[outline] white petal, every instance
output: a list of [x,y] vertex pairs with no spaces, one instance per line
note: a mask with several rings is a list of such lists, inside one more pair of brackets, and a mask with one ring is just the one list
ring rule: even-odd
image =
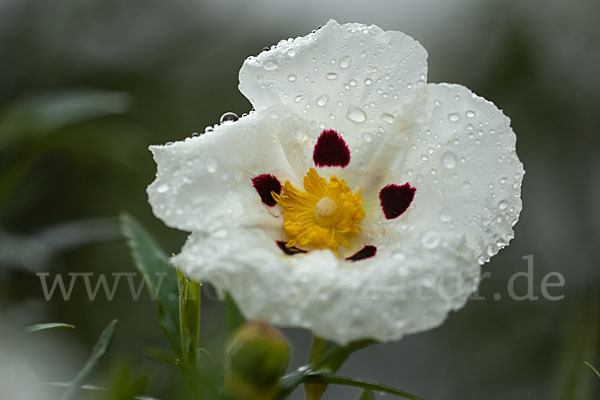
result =
[[[156,179],[147,190],[154,213],[169,226],[189,231],[196,230],[206,231],[243,226],[263,226],[279,231],[281,227],[281,220],[272,216],[279,209],[264,206],[252,185],[252,178],[261,174],[274,174],[282,183],[288,179],[295,182],[299,179],[290,164],[304,163],[294,158],[293,145],[300,146],[302,131],[293,118],[283,119],[273,119],[264,114],[252,113],[234,123],[219,125],[213,132],[172,144],[151,147],[157,166]],[[278,139],[282,133],[286,135],[282,140]]]
[[173,258],[173,264],[181,268],[194,279],[212,282],[220,291],[229,291],[247,318],[261,318],[280,326],[303,327],[312,330],[315,334],[342,344],[364,338],[371,338],[381,341],[396,340],[407,334],[429,329],[442,323],[449,311],[462,307],[468,297],[476,288],[479,275],[479,267],[469,254],[460,238],[448,235],[439,236],[433,247],[431,241],[422,243],[422,238],[412,235],[404,235],[401,254],[398,249],[382,248],[375,257],[353,263],[337,259],[331,251],[325,250],[290,256],[284,255],[270,236],[260,229],[222,230],[211,235],[192,234],[180,254]]
[[324,27],[306,36],[282,41],[272,48],[246,60],[240,72],[240,89],[258,111],[283,103],[291,112],[308,121],[312,136],[317,137],[324,128],[334,129],[344,136],[352,152],[351,169],[356,170],[365,167],[372,155],[371,149],[376,149],[384,131],[390,128],[396,114],[426,85],[427,63],[427,53],[419,43],[403,33],[394,31],[384,31],[378,27],[359,24],[339,24],[331,19]]
[[413,226],[417,228],[423,223],[432,224],[437,222],[440,230],[448,229],[464,235],[468,246],[479,262],[483,263],[493,256],[513,238],[513,226],[517,222],[522,206],[520,195],[524,171],[515,151],[516,136],[510,126],[510,120],[492,103],[475,95],[466,88],[458,85],[430,84],[424,111],[409,118],[410,122],[397,135],[412,146],[404,155],[389,166],[389,183],[401,184],[408,182],[417,189],[415,198],[405,215],[400,216],[397,227]]

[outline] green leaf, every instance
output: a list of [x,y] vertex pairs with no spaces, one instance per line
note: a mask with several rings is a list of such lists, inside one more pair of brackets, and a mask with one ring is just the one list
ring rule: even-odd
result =
[[294,389],[304,381],[306,373],[303,369],[300,369],[288,374],[281,378],[280,383],[280,389],[276,399],[279,400],[287,399]]
[[413,400],[422,400],[420,397],[399,389],[376,382],[341,376],[339,376],[328,373],[312,372],[304,376],[304,382],[310,383],[333,384],[348,386],[359,387],[368,390],[373,390],[394,395]]
[[179,294],[179,315],[181,344],[183,351],[183,360],[195,362],[198,353],[199,343],[201,302],[200,293],[201,284],[197,282],[188,280],[185,274],[181,270],[177,269],[178,286]]
[[323,350],[319,358],[310,365],[310,369],[314,371],[317,370],[321,370],[325,369],[334,372],[338,370],[352,353],[363,348],[375,343],[373,340],[361,340],[350,343],[346,346],[341,346],[329,341],[325,341]]
[[124,113],[130,108],[131,100],[129,96],[124,93],[89,88],[87,89],[74,89],[58,92],[39,94],[15,100],[0,111],[0,129],[3,133],[0,137],[0,147],[27,136],[32,137],[51,133],[69,125],[100,117]]
[[114,320],[109,323],[100,336],[93,348],[89,358],[84,366],[77,376],[71,381],[69,386],[60,399],[61,400],[70,400],[75,399],[81,387],[92,371],[100,360],[106,353],[110,347],[118,321]]
[[221,365],[209,352],[204,349],[200,348],[197,353],[195,363],[187,362],[182,365],[183,370],[186,383],[190,391],[193,395],[195,399],[212,399],[216,400],[222,398],[222,390],[224,383],[224,371]]
[[46,330],[58,328],[66,328],[75,329],[75,326],[71,324],[55,322],[51,322],[53,323],[45,323],[33,325],[26,328],[25,330],[27,333],[31,333]]
[[590,354],[596,354],[598,347],[598,335],[600,331],[600,298],[595,291],[588,289],[585,297],[575,300],[568,309],[569,316],[563,325],[565,330],[563,336],[565,340],[558,353],[559,357],[557,361],[557,376],[552,380],[555,386],[552,391],[554,399],[559,400],[586,399],[592,398],[595,384],[593,375],[581,365]]
[[222,386],[223,382],[224,374],[224,370],[222,365],[218,362],[214,356],[205,349],[199,348],[197,354],[197,364],[198,370],[201,376],[212,386],[217,387]]
[[590,368],[596,376],[599,380],[600,378],[600,372],[589,363],[590,362],[585,361],[584,364]]
[[111,376],[110,382],[106,392],[102,397],[102,399],[111,400],[133,400],[144,394],[146,388],[148,383],[148,373],[136,373],[130,364],[122,361],[114,370]]
[[375,398],[372,391],[367,389],[364,389],[361,395],[358,400],[375,400]]
[[224,304],[226,325],[228,335],[230,335],[246,322],[246,320],[234,300],[229,293],[225,294]]
[[179,294],[177,273],[174,267],[170,264],[166,255],[146,230],[131,216],[123,213],[120,218],[122,232],[127,239],[137,269],[143,276],[155,297],[157,301],[159,322],[172,349],[178,355],[182,355],[181,339],[179,321]]

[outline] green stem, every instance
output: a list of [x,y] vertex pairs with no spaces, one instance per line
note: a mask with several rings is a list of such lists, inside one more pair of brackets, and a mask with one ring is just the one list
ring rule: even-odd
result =
[[[324,339],[317,336],[313,336],[313,342],[311,352],[309,358],[309,364],[314,365],[318,362],[322,355],[325,347],[325,343]],[[326,389],[326,384],[320,383],[306,383],[305,386],[306,396],[306,400],[320,400]]]

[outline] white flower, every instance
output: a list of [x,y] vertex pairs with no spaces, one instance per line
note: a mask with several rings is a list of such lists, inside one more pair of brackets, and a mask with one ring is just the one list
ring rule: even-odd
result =
[[365,337],[385,341],[440,325],[450,310],[460,309],[478,286],[480,266],[510,241],[521,209],[520,189],[524,171],[515,151],[516,138],[505,115],[492,104],[459,85],[426,84],[427,53],[418,42],[401,33],[359,24],[330,23],[306,36],[283,41],[255,57],[247,58],[240,72],[240,89],[257,110],[235,122],[223,123],[212,132],[177,143],[151,148],[158,166],[157,179],[147,190],[154,213],[172,227],[191,232],[186,244],[172,262],[195,279],[212,282],[219,290],[230,292],[248,318],[261,318],[277,325],[308,328],[316,334],[342,344]]

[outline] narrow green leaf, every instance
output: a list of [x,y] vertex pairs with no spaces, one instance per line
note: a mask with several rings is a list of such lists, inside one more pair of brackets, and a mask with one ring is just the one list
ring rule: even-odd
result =
[[363,348],[375,343],[373,340],[361,340],[350,343],[346,346],[341,346],[329,341],[325,341],[323,350],[319,358],[315,362],[311,363],[310,370],[321,370],[326,369],[332,372],[334,372],[338,370],[352,353]]
[[58,328],[66,328],[75,329],[75,326],[71,324],[55,322],[51,322],[53,323],[48,323],[36,324],[28,327],[24,330],[28,333],[31,333],[46,330]]
[[367,389],[364,389],[361,395],[358,400],[375,400],[375,398],[372,391]]
[[127,239],[137,269],[143,276],[157,301],[159,322],[171,347],[176,354],[181,355],[182,353],[179,320],[179,305],[178,301],[179,295],[177,274],[175,268],[170,264],[166,255],[146,230],[131,216],[123,213],[120,218],[122,232]]
[[312,383],[335,384],[347,386],[359,387],[364,389],[377,391],[395,395],[401,397],[413,400],[422,400],[420,397],[399,389],[383,384],[376,382],[341,376],[337,376],[332,374],[326,373],[313,372],[305,375],[304,380],[305,382]]
[[81,387],[92,371],[100,360],[107,352],[112,342],[118,320],[114,320],[109,323],[100,336],[93,348],[89,358],[84,366],[77,376],[71,381],[70,385],[63,394],[60,400],[70,400],[75,399]]
[[584,364],[588,366],[591,369],[598,379],[600,379],[600,372],[595,368],[589,362],[585,361]]
[[304,381],[306,373],[304,370],[300,369],[290,373],[281,378],[280,383],[280,389],[277,395],[276,399],[279,400],[287,399],[297,386],[298,386]]
[[129,362],[122,362],[117,365],[113,371],[106,391],[101,398],[107,400],[132,400],[144,394],[147,386],[149,377],[147,373],[135,371]]
[[95,118],[124,113],[130,108],[131,98],[125,93],[94,89],[75,89],[66,91],[39,94],[15,100],[0,110],[0,129],[3,133],[0,137],[0,147],[27,136],[31,137],[38,136],[54,132],[66,126],[86,121]]
[[245,318],[238,307],[235,301],[228,292],[227,294],[226,292],[224,302],[225,314],[226,326],[228,335],[230,335],[246,322]]
[[201,284],[197,282],[188,280],[185,274],[181,270],[177,269],[178,286],[179,294],[179,315],[181,344],[183,351],[183,358],[187,361],[195,362],[197,356],[199,345],[200,321],[200,309],[201,305],[200,292]]
[[218,362],[214,356],[205,349],[199,348],[197,355],[197,362],[198,370],[200,374],[211,386],[218,387],[222,386],[223,382],[224,374],[224,370],[222,365]]

